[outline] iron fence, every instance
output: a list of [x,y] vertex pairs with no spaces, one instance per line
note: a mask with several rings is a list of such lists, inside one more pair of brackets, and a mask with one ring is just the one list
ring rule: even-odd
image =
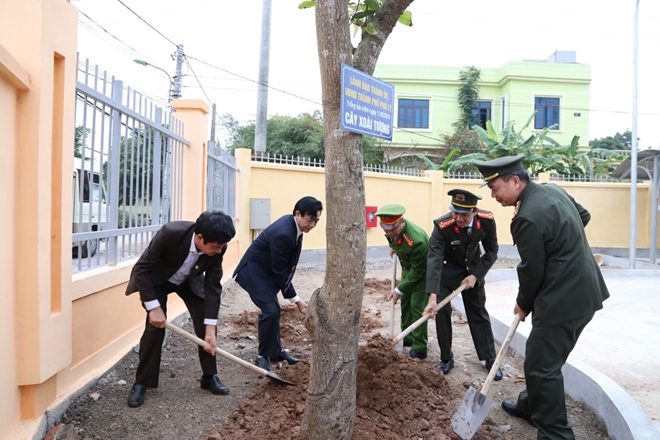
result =
[[[263,154],[259,153],[257,154],[253,152],[252,159],[253,162],[264,162],[288,165],[301,166],[306,166],[324,168],[326,164],[322,160],[307,158],[298,156],[278,155],[272,155],[269,153]],[[392,167],[386,164],[368,164],[363,167],[364,172],[370,172],[387,174],[411,176],[420,177],[424,176],[423,170],[416,168]]]
[[173,118],[171,114],[96,66],[92,68],[86,60],[77,68],[74,170],[73,177],[73,272],[117,263],[140,255],[158,229],[166,222],[180,219],[182,215],[182,180],[183,146],[191,143],[182,137],[183,124]]

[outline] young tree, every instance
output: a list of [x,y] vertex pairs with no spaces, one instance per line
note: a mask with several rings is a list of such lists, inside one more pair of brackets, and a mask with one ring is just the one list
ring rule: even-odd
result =
[[[317,2],[308,1],[301,4],[301,8],[315,6],[318,51],[321,75],[326,165],[326,194],[325,207],[327,246],[327,259],[324,285],[312,295],[305,323],[312,340],[312,359],[307,403],[301,430],[301,438],[319,439],[323,438],[351,439],[356,409],[356,388],[359,321],[363,295],[366,260],[365,192],[363,169],[363,147],[361,135],[340,129],[341,63],[350,65],[368,74],[373,74],[380,53],[388,37],[399,19],[409,20],[409,14],[402,15],[413,0],[371,0],[355,3],[344,0],[325,0]],[[352,46],[350,31],[351,23],[361,29],[361,38],[356,48]]]
[[452,124],[457,131],[469,130],[475,122],[475,116],[473,112],[474,103],[479,99],[479,83],[481,71],[473,66],[469,66],[460,71],[459,78],[461,84],[458,90],[458,95],[457,100],[459,105],[460,115],[459,120]]

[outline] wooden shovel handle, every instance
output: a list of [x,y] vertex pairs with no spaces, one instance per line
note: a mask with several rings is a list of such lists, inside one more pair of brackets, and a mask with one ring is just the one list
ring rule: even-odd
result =
[[[397,257],[395,253],[392,258],[392,266],[391,289],[392,292],[395,288],[396,284],[397,260]],[[392,300],[390,318],[390,334],[394,335],[395,312],[395,303],[393,298]]]
[[518,325],[520,321],[520,316],[516,314],[509,330],[501,346],[493,365],[492,366],[484,384],[481,389],[480,394],[486,396],[493,381],[496,373],[501,363],[505,353],[509,346],[512,339],[516,332]]
[[[229,360],[253,371],[263,376],[270,376],[268,371],[257,366],[231,354],[217,347],[216,348],[216,353],[221,356]],[[209,346],[207,342],[173,324],[167,320],[165,323],[165,327],[171,331],[180,335],[181,336],[194,342],[198,345],[205,348]]]
[[[431,315],[430,313],[425,314],[408,327],[401,333],[393,339],[393,345],[395,345],[423,323],[429,319]],[[465,289],[466,285],[462,284],[439,303],[436,306],[436,311],[440,310],[444,306]]]

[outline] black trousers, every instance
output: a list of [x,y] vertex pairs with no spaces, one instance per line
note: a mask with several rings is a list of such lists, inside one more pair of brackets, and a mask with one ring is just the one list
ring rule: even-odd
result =
[[[476,285],[472,289],[464,290],[461,294],[467,317],[469,327],[472,338],[479,360],[486,360],[496,357],[493,334],[489,315],[485,307],[486,297],[485,292],[484,283],[478,281]],[[452,327],[451,314],[452,312],[451,303],[449,303],[436,313],[436,327],[437,337],[441,353],[441,361],[447,361],[453,359],[452,344]],[[448,292],[443,296],[437,295],[437,303],[439,303],[452,292]]]
[[594,316],[593,312],[585,316],[565,322],[550,326],[542,327],[533,326],[527,341],[524,365],[525,377],[527,388],[519,394],[517,406],[525,414],[530,415],[538,429],[537,440],[574,440],[574,433],[568,424],[565,403],[564,381],[561,370],[581,333]]
[[276,295],[271,301],[264,302],[250,295],[252,301],[261,311],[258,320],[258,337],[259,343],[258,354],[263,357],[276,358],[280,356],[282,349],[280,334],[280,320],[281,310],[279,302]]
[[[154,388],[158,387],[162,346],[165,334],[165,328],[158,328],[151,325],[147,314],[144,332],[140,340],[139,353],[139,363],[137,369],[135,383],[144,385],[149,388]],[[156,286],[159,301],[164,312],[167,313],[167,295],[175,291],[184,302],[191,316],[195,333],[199,338],[204,339],[205,335],[204,312],[204,300],[193,293],[185,282],[179,285],[167,282]],[[204,351],[202,347],[198,347],[199,357],[203,374],[210,375],[217,374],[216,357]]]

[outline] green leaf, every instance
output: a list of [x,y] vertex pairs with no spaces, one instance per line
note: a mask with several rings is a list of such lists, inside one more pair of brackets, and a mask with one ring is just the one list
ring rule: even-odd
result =
[[364,2],[367,7],[368,10],[371,10],[375,12],[379,10],[381,6],[380,3],[374,0],[365,0]]
[[371,22],[370,22],[366,24],[365,30],[366,32],[371,35],[376,35],[377,33],[377,31]]
[[406,10],[398,19],[398,22],[401,23],[406,26],[412,26],[412,13]]
[[447,170],[448,165],[455,155],[459,153],[461,151],[458,149],[453,149],[447,156],[442,163],[440,167],[443,170]]
[[435,170],[439,169],[439,165],[431,161],[427,156],[420,154],[416,154],[415,156],[423,161],[426,168],[427,169],[431,170]]
[[298,7],[300,9],[305,9],[315,7],[316,3],[316,1],[314,0],[305,0],[307,1],[303,1]]
[[370,10],[366,10],[368,11],[363,11],[355,13],[352,18],[352,20],[360,19],[366,17],[370,16],[376,13],[378,11]]

